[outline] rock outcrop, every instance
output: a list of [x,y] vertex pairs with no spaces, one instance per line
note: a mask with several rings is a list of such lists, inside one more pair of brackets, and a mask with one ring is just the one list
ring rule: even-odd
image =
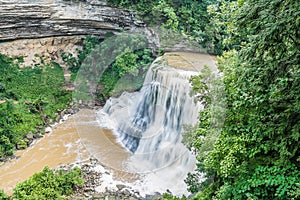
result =
[[0,54],[5,54],[11,56],[22,56],[24,62],[20,64],[23,68],[25,66],[38,65],[42,63],[48,64],[53,61],[59,63],[62,67],[64,63],[62,60],[61,55],[62,52],[72,53],[73,55],[77,55],[77,49],[81,49],[83,41],[86,36],[80,35],[74,36],[65,36],[51,37],[28,39],[20,39],[8,42],[0,43]]
[[114,180],[114,176],[113,172],[108,169],[104,166],[96,159],[91,158],[85,162],[69,164],[61,165],[54,169],[56,171],[61,170],[65,172],[69,171],[75,167],[75,166],[80,168],[82,172],[82,177],[84,181],[83,186],[79,187],[75,187],[75,194],[66,198],[69,200],[77,199],[112,200],[164,200],[162,194],[158,193],[142,196],[139,191],[135,190],[130,186],[120,181]]
[[30,38],[36,38],[73,35],[94,35],[105,36],[108,32],[117,33],[121,31],[127,31],[139,27],[143,27],[145,26],[143,22],[138,20],[134,17],[133,13],[108,6],[103,0],[0,0],[0,41]]
[[[81,49],[83,41],[86,35],[96,35],[103,39],[108,35],[121,33],[125,31],[129,33],[140,34],[144,35],[148,38],[149,46],[154,49],[158,49],[159,45],[159,41],[158,37],[154,31],[146,27],[144,23],[134,17],[134,13],[109,6],[108,6],[104,0],[0,0],[0,53],[12,56],[23,56],[25,62],[20,65],[25,66],[36,65],[42,62],[47,63],[54,61],[62,65],[61,54],[63,51],[74,55],[78,54],[76,49]],[[40,58],[44,59],[41,62]]]

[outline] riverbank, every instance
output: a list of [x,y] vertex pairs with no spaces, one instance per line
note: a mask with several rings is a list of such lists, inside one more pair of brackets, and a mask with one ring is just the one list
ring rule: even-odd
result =
[[82,176],[84,180],[84,186],[75,188],[75,193],[67,198],[68,200],[79,199],[99,199],[104,200],[108,199],[127,200],[139,200],[144,199],[148,200],[153,199],[160,200],[164,199],[162,194],[157,193],[150,195],[146,195],[142,196],[139,191],[136,190],[131,186],[122,181],[114,180],[114,173],[106,168],[106,167],[96,159],[92,158],[89,161],[75,164],[61,165],[57,168],[55,170],[69,171],[75,167],[79,167],[82,171]]
[[156,199],[161,199],[163,195],[159,193],[151,194],[145,194],[140,192],[135,182],[139,182],[140,175],[132,173],[126,170],[126,161],[131,154],[124,148],[117,143],[115,137],[110,130],[104,129],[100,127],[96,119],[96,110],[92,109],[81,109],[79,112],[68,117],[64,122],[52,127],[52,132],[45,134],[43,138],[35,140],[31,146],[24,150],[17,151],[15,155],[16,159],[9,160],[0,167],[0,188],[4,190],[7,194],[12,194],[13,189],[18,183],[26,180],[35,173],[41,171],[46,165],[55,170],[61,169],[65,171],[70,170],[76,166],[82,170],[82,177],[84,180],[84,186],[76,189],[74,194],[67,199],[117,199],[121,200]]
[[[89,109],[81,109],[79,112],[71,116],[62,123],[53,127],[53,131],[47,134],[42,138],[35,140],[34,145],[32,145],[26,149],[17,151],[15,155],[16,159],[9,160],[0,167],[0,188],[10,194],[17,183],[21,182],[27,179],[35,173],[41,171],[45,166],[49,166],[51,168],[55,168],[62,164],[81,162],[88,161],[97,150],[99,154],[104,155],[109,151],[112,152],[116,151],[116,156],[120,151],[124,155],[128,154],[128,152],[113,141],[114,137],[109,131],[101,128],[96,121],[95,116],[95,110]],[[115,163],[114,167],[122,165],[121,156],[105,158],[107,162]],[[92,145],[87,148],[88,144]],[[113,143],[116,145],[111,145]]]

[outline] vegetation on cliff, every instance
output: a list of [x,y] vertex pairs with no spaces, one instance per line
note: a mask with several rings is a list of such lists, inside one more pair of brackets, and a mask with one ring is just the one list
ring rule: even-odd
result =
[[217,54],[221,54],[223,50],[227,50],[228,48],[226,44],[222,43],[224,35],[228,34],[224,30],[224,29],[223,20],[220,16],[220,12],[223,8],[223,2],[229,2],[226,0],[207,0],[203,1],[193,0],[184,0],[180,1],[176,0],[155,0],[151,1],[143,0],[136,0],[132,1],[128,0],[108,0],[109,4],[123,8],[131,9],[136,11],[139,17],[149,25],[151,26],[160,27],[169,31],[174,31],[179,33],[193,41],[196,41],[210,53]]
[[[151,49],[147,48],[147,43],[146,38],[140,35],[135,35],[123,34],[125,35],[111,36],[102,41],[98,37],[92,36],[87,36],[83,44],[82,50],[78,51],[78,54],[75,58],[72,54],[64,53],[61,55],[72,73],[72,80],[77,82],[76,77],[79,79],[83,77],[87,78],[90,81],[98,85],[96,93],[97,99],[103,101],[107,100],[110,96],[118,96],[124,91],[134,91],[140,89],[143,83],[145,75],[150,65],[153,61],[154,57]],[[78,73],[80,73],[78,78]]]

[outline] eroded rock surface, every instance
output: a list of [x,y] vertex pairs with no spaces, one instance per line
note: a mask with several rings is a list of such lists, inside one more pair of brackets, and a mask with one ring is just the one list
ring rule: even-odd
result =
[[[146,27],[142,21],[136,19],[132,12],[127,11],[108,6],[105,1],[101,0],[0,0],[0,53],[12,56],[23,56],[24,60],[23,66],[27,66],[54,61],[62,65],[61,56],[62,51],[76,55],[77,53],[76,49],[81,49],[83,40],[86,35],[96,35],[104,39],[107,35],[118,34],[123,32],[140,34],[144,35],[148,38],[149,46],[154,49],[158,49],[159,45],[159,39],[154,31]],[[44,59],[41,62],[40,58]]]
[[138,27],[144,27],[144,23],[136,19],[132,13],[106,5],[105,1],[97,0],[0,0],[0,41],[30,38],[35,38],[72,35],[95,35],[104,36],[109,32],[116,33],[125,30],[129,30]]
[[72,53],[73,55],[77,55],[77,49],[82,49],[82,43],[85,37],[86,36],[80,35],[74,36],[68,36],[48,37],[44,38],[24,39],[20,39],[8,42],[4,42],[0,43],[0,54],[5,54],[11,56],[22,56],[24,61],[21,65],[21,67],[41,64],[41,62],[47,64],[53,61],[58,63],[63,66],[64,62],[62,61],[61,54],[63,52]]

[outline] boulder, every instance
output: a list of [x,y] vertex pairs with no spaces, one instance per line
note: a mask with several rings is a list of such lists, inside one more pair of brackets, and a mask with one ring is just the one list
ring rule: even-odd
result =
[[50,127],[46,127],[45,129],[45,133],[51,133],[52,132],[52,128]]
[[26,135],[26,138],[30,140],[33,140],[34,139],[34,135],[31,133],[30,133]]
[[61,117],[60,115],[57,115],[55,121],[58,122],[60,121]]
[[126,187],[125,185],[121,184],[117,184],[116,186],[118,190],[121,190]]
[[36,139],[41,138],[44,136],[42,134],[38,133],[37,133],[32,136]]

